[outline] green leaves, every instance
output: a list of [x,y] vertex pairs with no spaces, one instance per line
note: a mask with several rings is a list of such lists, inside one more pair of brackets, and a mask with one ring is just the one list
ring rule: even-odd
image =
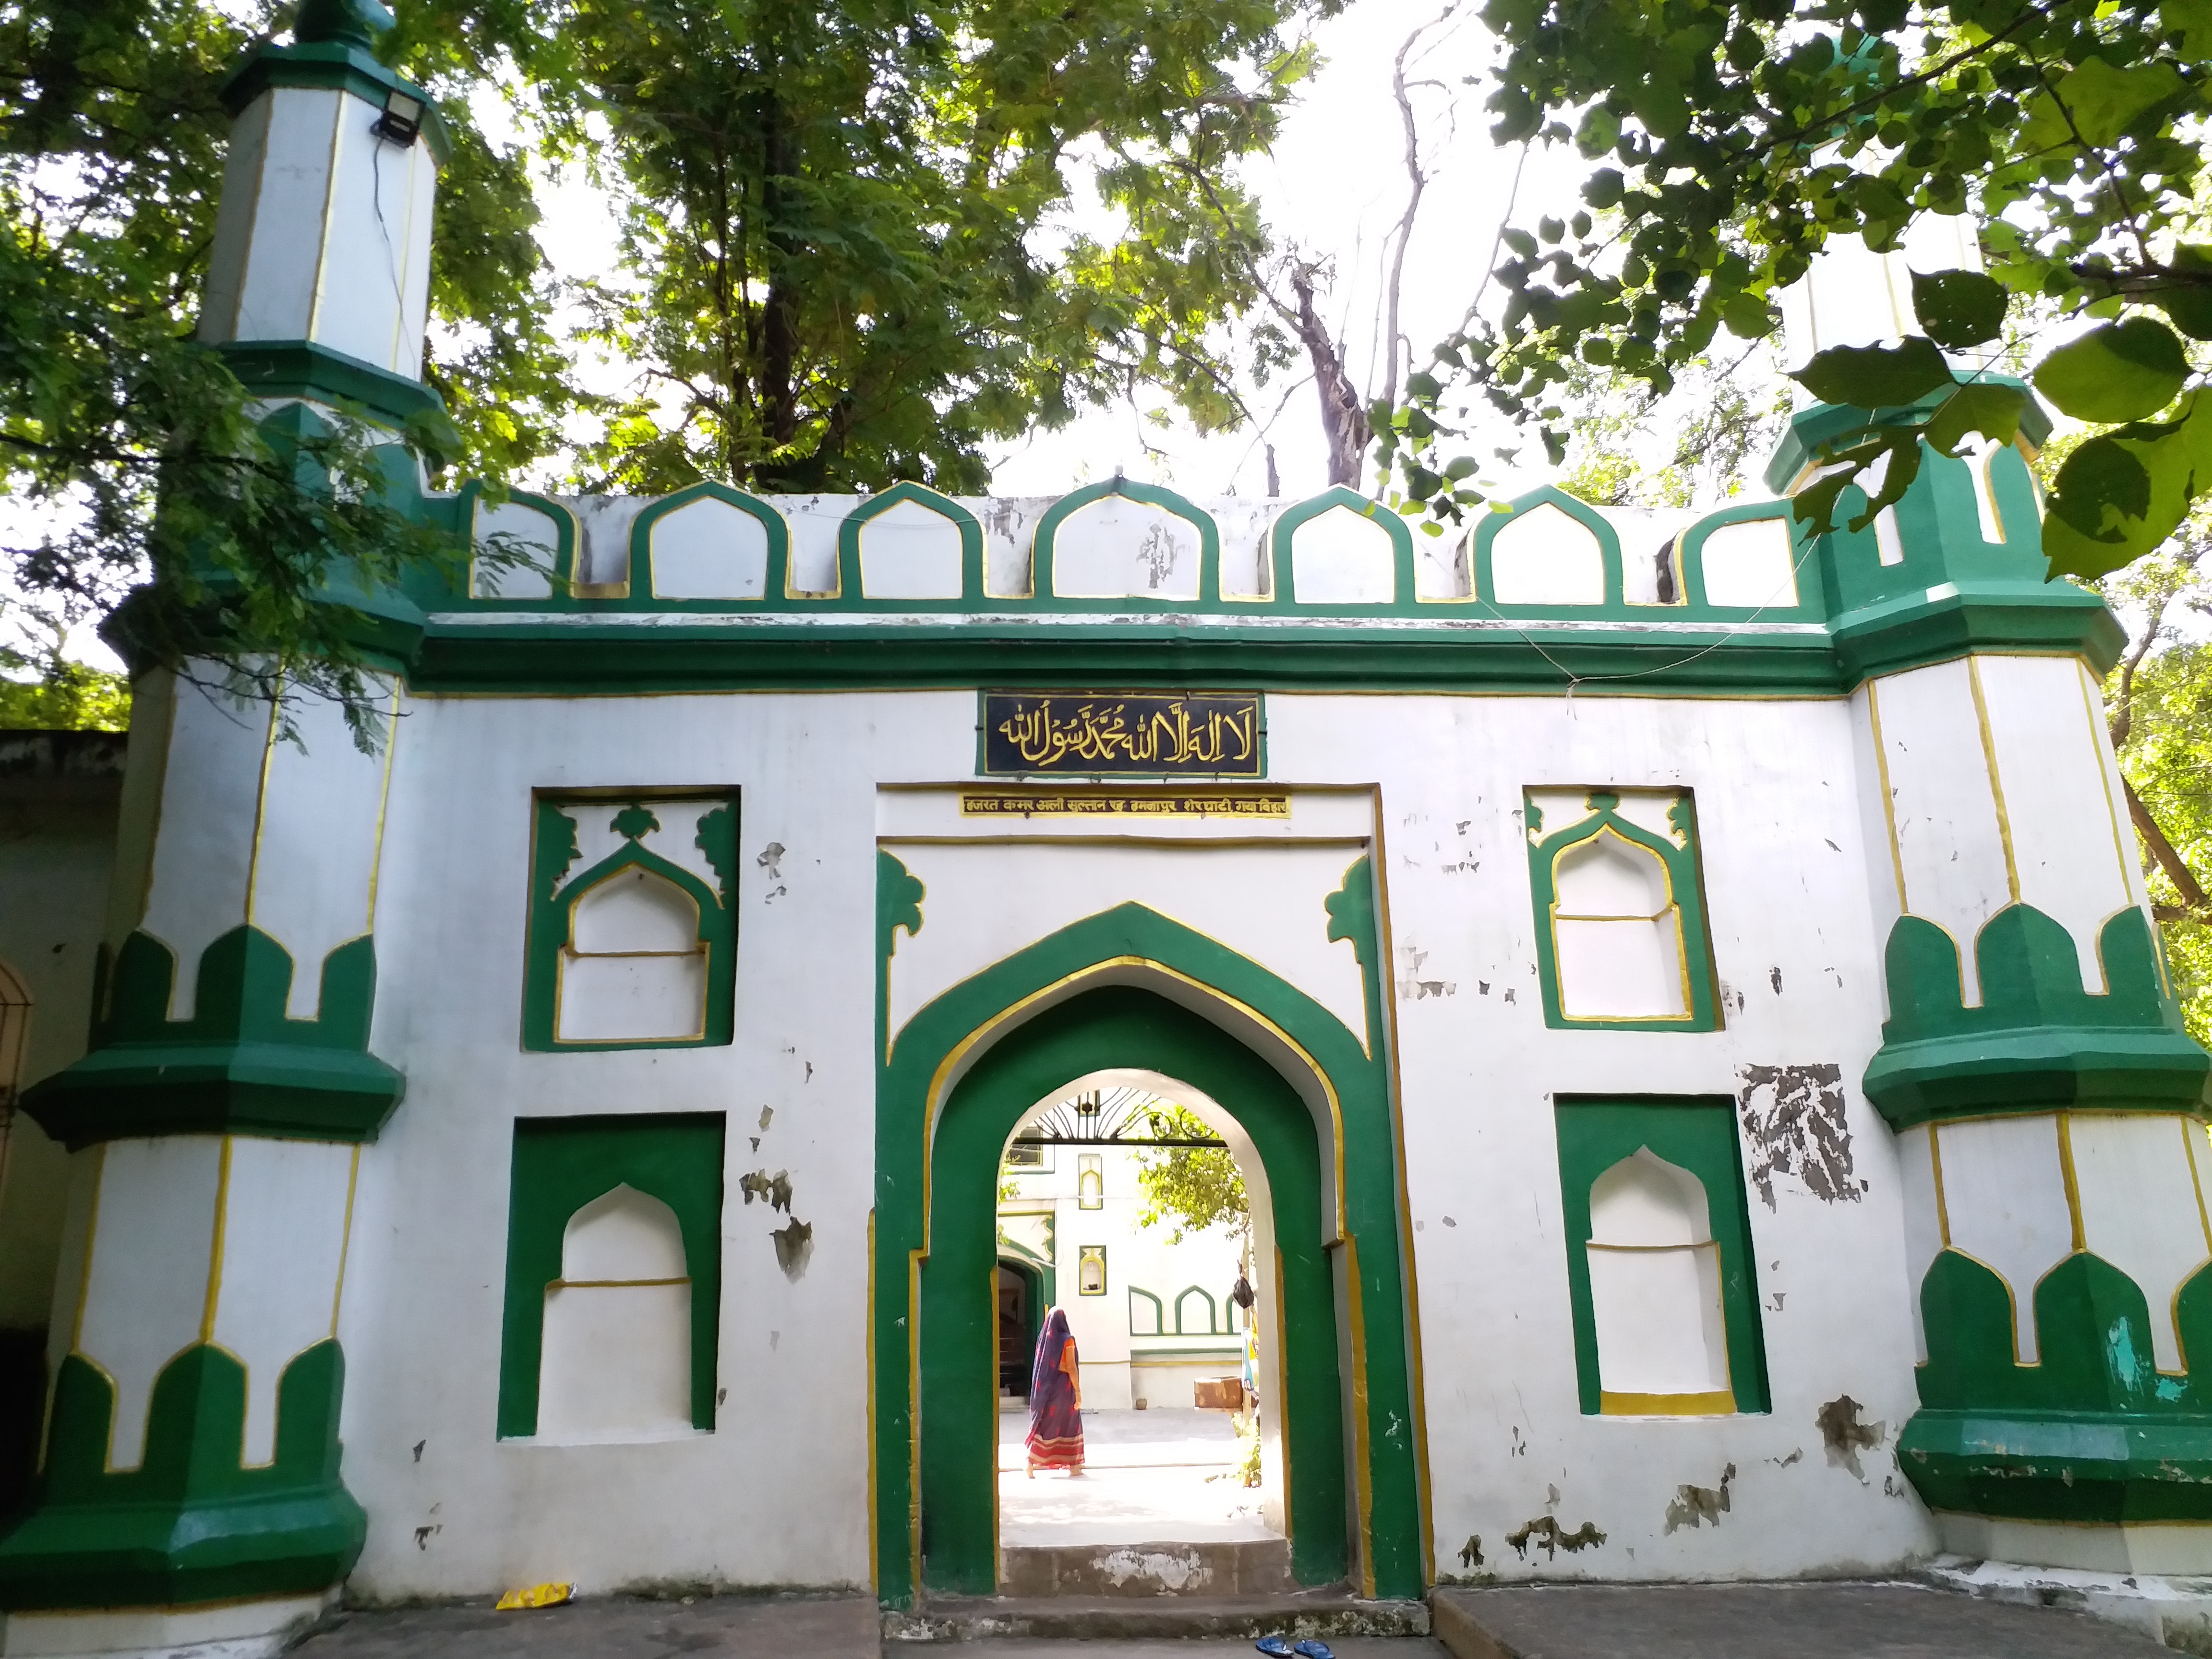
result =
[[2010,444],[2015,438],[2029,398],[2025,388],[1993,382],[1974,382],[1960,386],[1929,416],[1923,433],[1928,441],[1946,453],[1954,455],[1967,437],[1976,434],[1997,444]]
[[2186,88],[2173,64],[2160,59],[2126,68],[2115,67],[2100,58],[2089,58],[2051,88],[2039,94],[2031,105],[2025,137],[2031,149],[2042,149],[2077,143],[2099,148],[2116,142],[2142,117],[2179,96]]
[[2133,315],[2119,322],[2104,325],[2050,353],[2032,376],[2036,388],[2064,413],[2084,421],[2106,424],[2141,419],[2158,412],[2173,399],[2188,377],[2189,365],[2184,349],[2171,330],[2151,318]]
[[1911,404],[1953,381],[1951,371],[1934,343],[1922,337],[1908,337],[1896,347],[1834,347],[1816,355],[1804,368],[1790,375],[1821,402],[1873,410]]
[[1992,341],[2001,333],[2009,296],[2002,285],[1984,273],[1962,270],[1911,274],[1911,294],[1916,317],[1932,341],[1947,349],[1960,349]]
[[2179,527],[2212,473],[2212,398],[2193,391],[2182,398],[2171,422],[2132,424],[2084,441],[2062,468],[2044,522],[2044,550],[2055,573],[2091,577],[2120,568],[2153,550]]
[[[2109,435],[2087,439],[2070,454],[2059,472],[2050,509],[2080,533],[2094,539],[2117,542],[2123,538],[2117,521],[2146,517],[2150,508],[2151,486],[2149,475],[2139,459]],[[2115,521],[2115,528],[2106,531],[2107,518]]]

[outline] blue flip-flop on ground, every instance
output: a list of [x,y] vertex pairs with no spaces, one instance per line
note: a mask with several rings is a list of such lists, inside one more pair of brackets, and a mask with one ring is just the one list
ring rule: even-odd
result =
[[1326,1644],[1316,1639],[1307,1639],[1297,1642],[1291,1651],[1303,1659],[1335,1659],[1332,1650]]
[[1271,1659],[1289,1659],[1295,1650],[1282,1637],[1271,1635],[1258,1638],[1255,1644],[1260,1652],[1271,1656]]

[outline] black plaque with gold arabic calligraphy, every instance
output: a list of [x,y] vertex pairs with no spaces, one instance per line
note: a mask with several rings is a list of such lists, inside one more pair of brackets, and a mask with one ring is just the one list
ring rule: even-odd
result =
[[1032,694],[984,691],[980,763],[982,775],[1191,776],[1252,779],[1264,777],[1264,728],[1260,693],[1166,694],[1114,692]]

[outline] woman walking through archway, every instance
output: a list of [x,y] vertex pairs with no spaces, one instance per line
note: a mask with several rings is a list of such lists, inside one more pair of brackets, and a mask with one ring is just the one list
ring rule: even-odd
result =
[[1029,1402],[1030,1426],[1027,1439],[1029,1478],[1033,1479],[1038,1468],[1066,1468],[1072,1476],[1082,1475],[1085,1455],[1078,1353],[1065,1311],[1056,1307],[1050,1311],[1037,1343]]

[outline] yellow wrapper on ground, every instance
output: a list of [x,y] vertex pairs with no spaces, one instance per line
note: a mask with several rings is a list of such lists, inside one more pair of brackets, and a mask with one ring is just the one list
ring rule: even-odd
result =
[[516,1610],[542,1608],[569,1601],[573,1594],[573,1584],[566,1583],[545,1583],[527,1588],[511,1590],[503,1595],[496,1604],[495,1610]]

